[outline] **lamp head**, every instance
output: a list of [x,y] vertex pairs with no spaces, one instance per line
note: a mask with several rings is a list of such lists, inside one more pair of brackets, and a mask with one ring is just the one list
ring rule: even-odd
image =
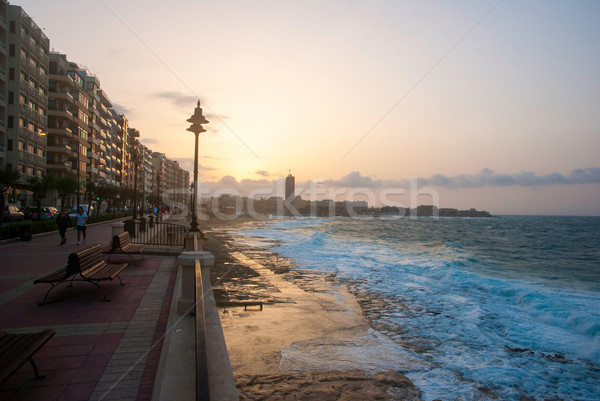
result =
[[200,101],[198,100],[197,106],[194,111],[194,113],[187,121],[193,124],[205,124],[209,122],[203,115],[202,110],[200,106]]

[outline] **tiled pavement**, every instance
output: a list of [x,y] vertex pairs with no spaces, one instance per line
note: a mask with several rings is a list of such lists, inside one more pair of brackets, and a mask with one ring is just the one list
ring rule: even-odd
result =
[[[34,357],[38,369],[45,379],[36,381],[30,364],[26,364],[6,382],[0,386],[0,400],[150,400],[155,376],[158,364],[176,276],[175,256],[146,256],[140,261],[138,256],[121,275],[124,287],[116,280],[100,283],[110,302],[101,302],[102,296],[95,286],[84,282],[75,282],[71,289],[64,284],[50,292],[48,305],[38,306],[50,286],[47,284],[32,285],[34,279],[66,263],[68,254],[87,245],[75,245],[75,231],[69,231],[67,244],[60,247],[58,234],[35,238],[28,242],[13,242],[0,245],[0,328],[12,332],[26,332],[52,328],[57,333]],[[110,223],[89,226],[87,246],[97,243],[108,244],[111,234]],[[131,261],[127,256],[115,255],[112,260]]]

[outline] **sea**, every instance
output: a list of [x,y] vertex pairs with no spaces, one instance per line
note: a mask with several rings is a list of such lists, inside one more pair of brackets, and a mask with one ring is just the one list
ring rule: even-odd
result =
[[[374,306],[366,315],[373,329],[345,343],[340,340],[328,349],[316,347],[315,343],[295,344],[282,352],[282,363],[322,366],[329,369],[356,368],[367,370],[395,369],[402,372],[421,390],[423,400],[600,400],[600,217],[501,216],[488,218],[366,218],[280,219],[237,232],[246,240],[292,260],[296,268],[333,274]],[[321,345],[332,345],[332,341],[320,341]]]

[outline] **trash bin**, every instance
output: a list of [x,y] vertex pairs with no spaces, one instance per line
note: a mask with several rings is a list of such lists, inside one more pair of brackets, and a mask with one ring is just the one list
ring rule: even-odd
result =
[[30,224],[24,224],[19,227],[20,232],[20,240],[23,241],[29,241],[32,239],[31,226]]
[[139,218],[139,232],[141,233],[146,231],[146,220],[143,216]]
[[124,230],[128,232],[129,232],[130,237],[135,237],[135,221],[131,219],[129,220],[127,220],[123,221],[124,225]]

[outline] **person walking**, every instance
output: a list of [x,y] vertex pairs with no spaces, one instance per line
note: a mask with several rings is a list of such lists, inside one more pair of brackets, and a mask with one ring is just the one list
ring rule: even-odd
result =
[[83,244],[87,243],[86,242],[86,228],[88,217],[87,213],[85,213],[83,207],[80,206],[78,209],[78,212],[76,216],[77,239],[77,245],[80,245],[80,237],[82,233],[83,235]]
[[60,213],[57,217],[56,219],[56,223],[58,226],[61,239],[60,245],[63,245],[66,241],[66,232],[69,227],[72,227],[72,223],[70,217],[69,217],[67,209],[63,208]]

